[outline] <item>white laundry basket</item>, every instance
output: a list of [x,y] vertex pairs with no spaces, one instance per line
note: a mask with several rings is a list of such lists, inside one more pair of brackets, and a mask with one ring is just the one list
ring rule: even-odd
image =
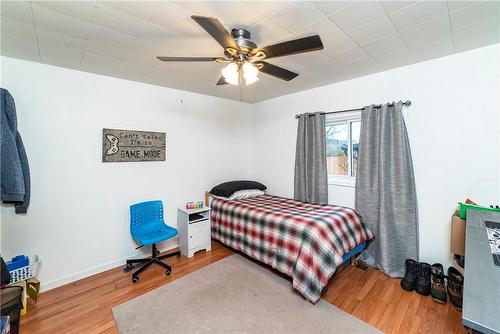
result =
[[32,256],[34,257],[30,257],[29,261],[29,265],[10,271],[10,284],[11,284],[31,278],[36,276],[37,275],[38,267],[40,263],[40,261],[37,255]]

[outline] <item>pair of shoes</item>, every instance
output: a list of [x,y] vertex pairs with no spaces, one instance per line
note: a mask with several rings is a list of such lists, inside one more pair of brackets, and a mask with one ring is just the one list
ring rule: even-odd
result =
[[[432,283],[431,284],[431,296],[433,300],[439,303],[446,304],[447,300],[448,295],[453,306],[460,310],[462,309],[464,276],[454,267],[449,267],[447,275],[444,274],[444,270],[442,265],[438,263],[432,265],[431,270]],[[447,280],[447,285],[445,285],[445,277]]]
[[411,291],[415,290],[418,294],[425,295],[429,295],[431,292],[431,268],[430,264],[422,262],[418,262],[414,260],[410,259],[406,259],[405,263],[406,269],[405,275],[401,281],[400,284],[403,289],[407,291]]
[[443,266],[439,263],[436,263],[431,266],[431,298],[435,301],[442,304],[447,304],[447,295],[445,279],[446,277]]
[[447,289],[448,295],[453,306],[459,310],[462,310],[463,292],[464,277],[457,269],[453,267],[448,267],[447,284]]

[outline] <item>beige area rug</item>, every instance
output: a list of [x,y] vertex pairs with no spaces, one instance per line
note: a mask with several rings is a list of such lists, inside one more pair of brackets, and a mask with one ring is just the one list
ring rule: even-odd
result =
[[322,300],[315,305],[306,302],[299,294],[294,292],[289,281],[239,255],[232,255],[193,273],[113,308],[113,315],[120,333],[312,333],[380,333],[377,329]]

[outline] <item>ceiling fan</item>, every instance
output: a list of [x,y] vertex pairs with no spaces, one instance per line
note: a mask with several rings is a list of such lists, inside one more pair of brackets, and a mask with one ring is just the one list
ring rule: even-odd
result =
[[250,39],[251,35],[249,31],[244,29],[232,29],[230,35],[218,19],[209,17],[197,16],[194,15],[190,17],[195,21],[215,39],[224,49],[224,53],[225,57],[166,57],[160,56],[156,58],[162,61],[201,62],[206,62],[227,63],[228,65],[222,69],[222,75],[216,85],[232,84],[233,85],[248,85],[257,81],[259,71],[283,80],[289,81],[298,76],[298,74],[280,67],[264,61],[264,60],[301,53],[319,50],[323,49],[323,45],[319,35],[316,35],[284,42],[260,48]]

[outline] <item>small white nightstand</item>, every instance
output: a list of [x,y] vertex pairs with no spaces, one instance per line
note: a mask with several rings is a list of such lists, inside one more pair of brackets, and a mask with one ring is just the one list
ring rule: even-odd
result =
[[178,211],[177,224],[179,232],[179,247],[182,255],[191,258],[195,252],[202,250],[211,251],[211,233],[210,212],[210,208],[206,207],[199,209],[191,209],[179,208]]

